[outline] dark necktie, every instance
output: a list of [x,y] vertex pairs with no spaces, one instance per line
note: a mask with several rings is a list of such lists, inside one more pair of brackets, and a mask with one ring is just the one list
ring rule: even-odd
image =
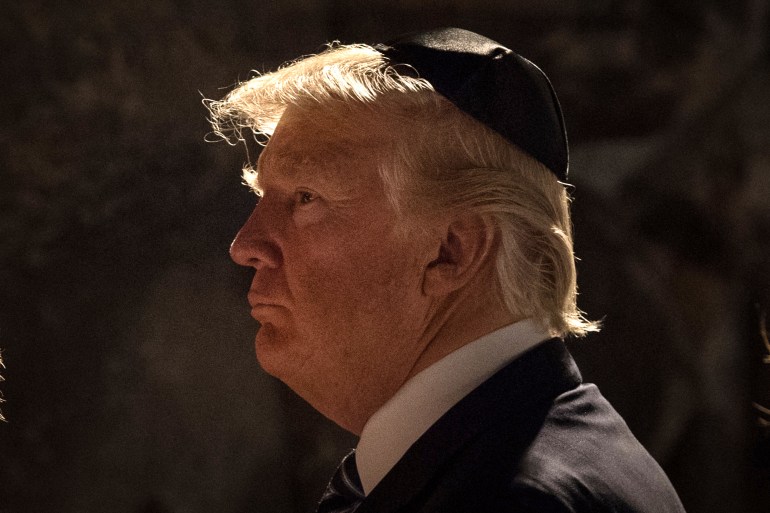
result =
[[327,487],[325,492],[321,499],[316,513],[353,513],[361,503],[365,497],[360,479],[356,468],[355,457],[355,451],[351,451],[342,461]]

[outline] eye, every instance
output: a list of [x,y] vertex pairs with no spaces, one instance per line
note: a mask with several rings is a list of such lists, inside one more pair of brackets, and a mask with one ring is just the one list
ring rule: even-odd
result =
[[314,193],[307,191],[298,191],[294,194],[296,194],[296,199],[297,203],[302,204],[300,205],[308,204],[318,198]]

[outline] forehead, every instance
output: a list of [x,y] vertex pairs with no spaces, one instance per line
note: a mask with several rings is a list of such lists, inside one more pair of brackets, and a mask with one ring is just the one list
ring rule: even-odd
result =
[[260,156],[258,165],[259,181],[261,185],[271,181],[310,175],[320,179],[346,182],[369,170],[374,170],[392,141],[384,122],[380,125],[357,114],[338,119],[323,118],[288,107],[268,144]]

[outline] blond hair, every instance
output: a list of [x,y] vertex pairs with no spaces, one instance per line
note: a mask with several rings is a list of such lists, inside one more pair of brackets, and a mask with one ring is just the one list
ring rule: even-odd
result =
[[[496,259],[497,279],[505,306],[515,316],[539,319],[555,335],[581,335],[598,329],[598,325],[585,319],[576,304],[577,289],[568,196],[564,187],[545,166],[489,128],[458,109],[410,70],[390,66],[381,53],[366,45],[332,45],[325,52],[293,62],[272,73],[259,76],[241,84],[220,101],[207,101],[214,133],[233,143],[244,139],[244,130],[251,133],[262,143],[266,143],[288,105],[319,113],[333,121],[340,121],[354,113],[371,113],[365,119],[388,123],[396,129],[395,146],[380,164],[380,172],[390,201],[397,212],[475,212],[493,219],[499,231],[501,242]],[[253,179],[253,170],[246,168],[245,180]]]

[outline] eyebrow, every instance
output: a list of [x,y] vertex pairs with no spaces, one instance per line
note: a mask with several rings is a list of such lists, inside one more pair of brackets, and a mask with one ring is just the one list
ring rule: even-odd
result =
[[[264,184],[265,170],[265,160],[269,160],[270,168],[278,168],[284,170],[283,174],[279,172],[276,176],[296,176],[301,177],[308,176],[319,177],[324,180],[328,180],[330,174],[324,170],[335,167],[335,163],[348,161],[353,162],[353,153],[350,148],[339,143],[325,146],[317,152],[305,151],[299,152],[289,148],[260,154],[255,169],[256,174],[252,181],[253,188],[261,189]],[[292,173],[286,173],[288,169]]]

